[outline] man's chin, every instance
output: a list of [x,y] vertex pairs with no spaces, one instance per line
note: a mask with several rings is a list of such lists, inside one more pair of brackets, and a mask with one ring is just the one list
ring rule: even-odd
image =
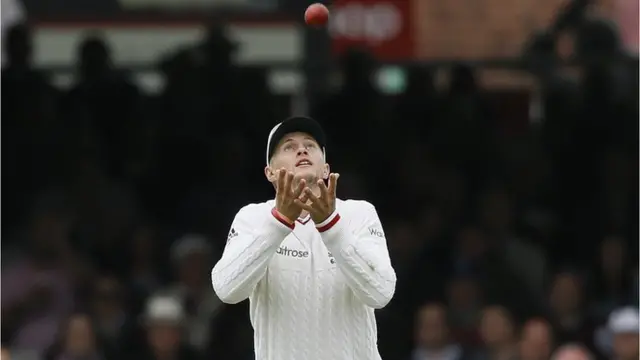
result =
[[295,168],[294,173],[296,177],[296,178],[303,179],[308,183],[316,181],[318,177],[317,172],[313,167],[297,167],[299,168]]

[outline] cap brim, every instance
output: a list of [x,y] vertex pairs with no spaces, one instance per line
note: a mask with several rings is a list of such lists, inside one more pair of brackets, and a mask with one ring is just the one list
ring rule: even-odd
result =
[[320,147],[324,150],[326,146],[326,137],[324,131],[319,123],[315,120],[309,117],[299,116],[295,116],[285,120],[274,128],[268,139],[267,154],[267,164],[268,164],[282,138],[288,134],[296,132],[300,132],[308,134],[313,137]]

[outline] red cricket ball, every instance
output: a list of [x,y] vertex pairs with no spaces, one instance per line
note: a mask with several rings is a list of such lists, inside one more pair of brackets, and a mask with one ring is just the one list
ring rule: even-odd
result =
[[307,8],[305,12],[305,21],[307,25],[314,26],[324,26],[328,22],[329,16],[329,11],[325,5],[318,3],[314,3]]

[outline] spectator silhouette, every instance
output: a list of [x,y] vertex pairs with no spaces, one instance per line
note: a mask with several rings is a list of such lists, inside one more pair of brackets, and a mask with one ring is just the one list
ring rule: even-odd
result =
[[43,209],[35,208],[22,238],[27,247],[18,252],[19,256],[2,270],[2,297],[3,333],[16,349],[30,350],[41,354],[53,344],[60,322],[64,320],[72,309],[74,303],[72,267],[75,258],[70,249],[69,238],[72,224],[68,212],[50,204]]
[[593,305],[591,312],[598,322],[605,320],[609,313],[618,307],[633,303],[633,292],[630,288],[632,283],[631,278],[631,262],[628,255],[626,243],[622,238],[614,236],[607,236],[602,241],[597,252],[597,258],[595,262],[598,266],[593,275],[591,290],[593,293]]
[[164,295],[168,295],[177,299],[183,304],[185,311],[185,341],[198,350],[203,351],[209,346],[210,336],[212,331],[211,324],[224,306],[214,293],[210,292],[210,285],[208,264],[212,258],[211,250],[208,240],[199,234],[186,234],[179,238],[172,246],[171,257],[174,274],[174,282],[159,291]]
[[517,341],[516,324],[510,312],[504,307],[497,305],[484,307],[479,328],[483,349],[474,353],[473,360],[513,360],[517,359]]
[[77,131],[74,135],[77,141],[83,138],[95,138],[98,149],[111,154],[107,168],[110,175],[123,174],[129,151],[137,136],[140,132],[141,120],[138,116],[139,94],[138,90],[123,73],[114,69],[112,65],[111,52],[108,45],[100,35],[92,34],[83,39],[78,48],[78,80],[74,86],[68,93],[65,100],[65,118],[73,123],[67,125]]
[[441,156],[443,160],[464,170],[465,174],[471,178],[481,179],[488,165],[486,160],[492,157],[492,133],[493,129],[486,99],[477,82],[475,71],[472,67],[463,64],[459,64],[452,67],[449,73],[449,85],[443,100],[443,111],[428,138],[433,145],[436,152]]
[[7,30],[5,41],[5,49],[8,60],[7,64],[7,68],[15,70],[28,70],[31,68],[32,52],[32,41],[30,28],[25,23],[18,23]]
[[[6,56],[8,60],[2,70],[2,86],[4,90],[2,94],[2,131],[3,150],[2,154],[3,168],[6,169],[4,180],[3,189],[12,189],[4,192],[6,204],[18,211],[8,215],[7,221],[18,215],[26,202],[22,197],[24,193],[40,190],[42,179],[50,175],[51,168],[45,165],[55,162],[54,158],[59,148],[56,135],[59,131],[55,121],[57,95],[43,74],[32,67],[32,44],[31,29],[25,24],[18,23],[7,30],[3,44]],[[10,225],[4,232],[13,226]]]
[[59,340],[49,350],[44,358],[47,360],[63,360],[74,359],[97,360],[116,360],[112,357],[107,357],[102,350],[96,335],[94,327],[90,317],[84,314],[78,313],[72,315],[64,322],[59,335]]
[[205,56],[205,61],[208,67],[219,72],[223,72],[232,66],[233,58],[237,54],[238,44],[230,38],[223,23],[214,20],[208,26],[205,38],[201,46],[201,48]]
[[[432,124],[435,122],[438,115],[437,110],[437,104],[438,96],[435,86],[433,72],[429,68],[414,66],[410,66],[407,70],[406,74],[407,78],[407,85],[405,91],[399,95],[393,113],[395,120],[391,123],[403,122],[415,129],[421,134],[429,134]],[[386,124],[390,130],[398,130],[398,127],[394,127],[390,124]],[[424,141],[424,137],[415,140]]]
[[[314,111],[325,127],[327,132],[331,134],[331,146],[338,153],[349,153],[339,150],[348,147],[356,148],[367,142],[371,134],[380,130],[385,114],[380,95],[373,82],[373,77],[376,66],[375,61],[371,54],[361,48],[352,48],[342,55],[339,62],[342,78],[342,87],[338,93],[329,97],[326,101],[321,102],[318,108]],[[333,159],[332,163],[340,167],[342,161],[356,167],[361,171],[365,170],[369,164],[365,161],[352,162],[344,156],[342,159]],[[348,135],[356,132],[360,135],[355,138]]]
[[142,325],[145,335],[140,345],[139,350],[132,359],[156,360],[169,359],[194,360],[198,358],[196,353],[193,348],[188,345],[183,333],[185,322],[185,309],[178,299],[170,296],[158,295],[150,297],[145,307],[145,311],[142,318]]
[[109,276],[100,276],[95,279],[94,285],[91,296],[88,302],[89,313],[93,322],[96,335],[102,345],[102,349],[104,354],[114,359],[130,352],[138,339],[135,337],[136,323],[127,300],[131,300],[126,288],[115,277]]
[[435,303],[430,303],[423,306],[416,315],[416,322],[414,339],[415,345],[411,359],[414,360],[433,360],[437,359],[450,360],[464,360],[470,357],[461,346],[451,337],[449,324],[447,320],[447,310],[443,305]]
[[518,348],[518,359],[523,360],[544,360],[549,359],[556,344],[552,328],[546,320],[538,318],[534,318],[526,321],[522,328]]
[[557,273],[553,279],[549,293],[549,308],[550,312],[549,316],[550,322],[554,328],[556,339],[559,343],[572,342],[576,342],[584,344],[588,346],[592,345],[592,335],[595,328],[591,318],[585,308],[585,293],[583,281],[578,275],[567,271]]

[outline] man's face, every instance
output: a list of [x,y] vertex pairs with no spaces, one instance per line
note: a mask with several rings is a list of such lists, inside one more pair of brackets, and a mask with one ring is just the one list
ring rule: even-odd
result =
[[418,314],[417,340],[420,346],[427,348],[437,348],[444,345],[447,340],[448,327],[446,321],[446,317],[445,310],[441,307],[437,305],[426,305]]
[[552,309],[556,314],[561,315],[574,312],[577,310],[580,304],[581,292],[579,281],[573,274],[560,274],[555,278],[550,294],[550,305]]
[[66,351],[74,355],[81,356],[85,356],[92,353],[95,349],[95,339],[91,323],[88,317],[82,315],[78,315],[71,318],[68,325],[66,337]]
[[489,307],[484,310],[482,316],[480,330],[481,336],[486,346],[496,346],[503,345],[510,342],[513,337],[513,326],[511,320],[505,310],[499,307]]
[[147,338],[149,345],[154,351],[162,353],[169,353],[175,351],[180,346],[181,340],[181,330],[179,326],[170,322],[159,321],[149,325],[147,329]]
[[523,360],[542,360],[550,358],[552,345],[551,332],[549,325],[541,321],[535,320],[530,320],[523,328],[522,336],[520,344],[520,355]]
[[[328,166],[325,162],[323,152],[319,145],[310,135],[299,132],[288,134],[281,140],[277,147],[271,160],[269,168],[273,171],[283,168],[294,173],[297,179],[305,179],[307,183],[316,181],[325,178],[328,174]],[[267,171],[267,177],[273,183],[276,179],[270,176],[269,171]]]

